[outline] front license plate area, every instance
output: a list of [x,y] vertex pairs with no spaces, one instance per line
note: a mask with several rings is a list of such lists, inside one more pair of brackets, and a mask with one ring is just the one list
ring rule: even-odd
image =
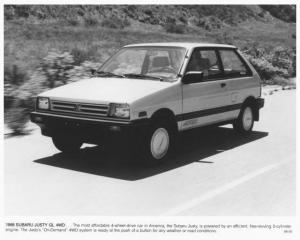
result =
[[77,122],[71,121],[65,121],[64,124],[64,126],[68,128],[77,129],[81,127],[81,124]]

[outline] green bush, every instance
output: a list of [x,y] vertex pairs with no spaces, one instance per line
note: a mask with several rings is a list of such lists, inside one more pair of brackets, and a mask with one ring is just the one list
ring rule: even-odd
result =
[[189,23],[187,22],[189,21],[185,18],[187,17],[181,16],[179,17],[179,21],[180,21],[185,24]]
[[115,16],[111,16],[111,17],[105,19],[101,22],[101,26],[104,27],[116,29],[122,29],[130,25],[130,23],[128,19],[126,18],[122,19],[120,18]]
[[22,68],[15,64],[11,65],[6,64],[4,67],[4,81],[7,82],[8,82],[14,85],[19,85],[23,83],[24,81],[28,79],[27,72]]
[[185,32],[185,30],[186,26],[182,24],[177,24],[173,22],[167,22],[164,26],[164,28],[166,32],[171,33],[184,34]]
[[91,77],[91,74],[92,70],[97,70],[101,65],[101,63],[97,63],[90,61],[84,61],[80,66],[76,66],[68,72],[69,78],[69,82],[78,81],[78,80],[86,78]]
[[81,21],[79,17],[77,16],[73,16],[75,17],[70,17],[66,18],[66,22],[69,24],[67,25],[76,26],[80,25]]
[[274,76],[271,80],[268,81],[270,81],[269,84],[273,84],[283,86],[290,86],[294,84],[290,81],[290,79],[282,77],[277,75],[278,76]]
[[34,102],[32,98],[23,99],[15,98],[14,99],[12,105],[5,113],[5,121],[8,127],[13,131],[12,133],[13,135],[17,135],[26,134],[26,131],[25,126],[29,119],[29,114],[34,108]]
[[35,71],[31,76],[28,81],[24,82],[20,87],[15,88],[10,97],[8,98],[9,104],[7,104],[7,108],[5,111],[5,122],[9,128],[13,131],[12,135],[18,135],[27,133],[25,127],[27,122],[29,118],[29,112],[33,110],[34,106],[34,101],[33,96],[35,96],[39,93],[43,91],[49,89],[43,84],[47,79],[41,75],[39,71]]
[[248,56],[248,59],[250,62],[254,67],[259,74],[263,80],[269,80],[275,77],[279,77],[277,76],[283,77],[287,76],[287,70],[282,68],[279,68],[275,66],[265,58],[254,58],[250,56]]
[[217,34],[215,39],[216,43],[225,44],[235,45],[235,43],[234,39],[232,35],[227,33],[228,32],[222,32]]
[[[253,45],[243,50],[245,53],[248,59],[256,69],[261,76],[263,80],[270,80],[275,77],[280,78],[288,78],[296,76],[296,48],[284,48],[280,46],[272,49],[268,49],[261,47],[255,42]],[[279,82],[281,81],[276,81]]]
[[26,71],[22,68],[15,64],[11,65],[7,64],[5,64],[4,69],[4,96],[8,96],[12,95],[13,91],[24,82],[29,79]]
[[25,131],[25,127],[27,122],[29,118],[28,117],[29,112],[27,108],[17,106],[19,105],[17,104],[12,107],[9,110],[6,114],[6,118],[7,118],[6,122],[8,127],[12,130],[12,134],[15,135],[21,135],[26,133]]
[[203,28],[208,31],[210,31],[214,29],[220,29],[223,25],[223,23],[217,18],[213,16],[209,16],[207,17],[203,17],[199,19],[196,25],[199,27]]
[[[15,86],[9,98],[6,99],[8,108],[5,113],[5,122],[10,129],[12,130],[14,135],[18,135],[26,133],[24,129],[29,118],[28,113],[34,109],[34,97],[38,94],[49,89],[71,82],[86,78],[91,77],[91,70],[96,70],[100,67],[101,63],[97,63],[89,61],[84,61],[78,66],[74,65],[74,58],[70,53],[66,52],[62,53],[50,52],[41,62],[40,66],[36,71],[31,74],[30,78],[26,81],[22,81],[22,85]],[[15,70],[11,72],[19,72]],[[20,69],[16,67],[13,69]]]
[[75,65],[79,65],[85,61],[89,60],[94,54],[94,49],[88,50],[90,49],[85,49],[76,47],[72,49],[70,53],[73,57],[74,62],[72,63]]
[[15,8],[13,6],[7,5],[9,6],[5,6],[4,11],[4,19],[6,20],[10,20],[14,19],[15,15]]
[[50,52],[42,61],[40,66],[38,70],[41,74],[45,76],[46,80],[44,83],[47,87],[51,88],[64,84],[66,84],[69,78],[69,76],[68,71],[73,68],[74,61],[73,57],[70,53],[66,52],[62,53]]
[[99,24],[99,20],[97,16],[89,15],[88,16],[84,16],[84,23],[86,27],[91,27],[95,26]]
[[270,56],[270,60],[273,66],[287,70],[289,76],[295,76],[296,74],[296,53],[295,49],[289,49],[278,46],[272,52]]

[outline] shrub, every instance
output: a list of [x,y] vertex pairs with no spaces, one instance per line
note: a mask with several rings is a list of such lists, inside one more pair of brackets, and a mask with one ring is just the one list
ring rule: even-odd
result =
[[145,9],[144,12],[146,14],[152,16],[153,14],[151,9]]
[[105,19],[101,22],[101,26],[115,29],[123,29],[125,27],[130,25],[130,23],[128,19],[126,18],[122,19],[118,17],[112,16],[110,17]]
[[8,82],[14,85],[19,85],[23,83],[27,78],[28,80],[27,72],[22,68],[15,64],[11,65],[5,65],[4,70],[4,81],[7,82]]
[[34,97],[38,94],[49,89],[66,83],[80,80],[91,76],[91,70],[96,70],[100,67],[101,63],[97,63],[89,61],[85,61],[80,64],[80,66],[75,66],[73,57],[69,52],[61,53],[50,52],[42,61],[39,68],[34,72],[32,74],[29,79],[19,86],[15,87],[10,97],[6,99],[6,104],[9,108],[5,113],[5,121],[8,127],[12,130],[14,135],[26,134],[25,127],[28,120],[28,113],[33,110],[34,104]]
[[250,62],[254,67],[259,74],[263,80],[269,80],[275,77],[275,76],[279,76],[283,77],[287,75],[287,70],[273,66],[267,59],[263,58],[255,58],[249,57],[248,59]]
[[29,112],[27,108],[22,107],[18,106],[19,104],[20,103],[16,103],[13,107],[12,106],[6,114],[7,121],[6,119],[7,126],[14,132],[11,134],[16,135],[20,135],[25,134],[25,127],[28,120],[28,116]]
[[217,43],[226,44],[234,45],[235,43],[233,36],[229,34],[226,32],[220,32],[222,33],[218,33],[216,36],[216,41]]
[[70,53],[73,57],[74,62],[72,63],[75,65],[79,65],[85,61],[89,60],[94,53],[88,50],[76,47],[72,49]]
[[271,61],[273,65],[279,68],[287,69],[288,70],[293,68],[293,58],[295,53],[292,51],[279,46],[280,47],[276,47],[272,52],[270,57],[270,61]]
[[198,22],[198,18],[196,16],[192,16],[190,18],[189,16],[187,23],[189,24],[187,25],[197,26]]
[[76,66],[71,70],[70,70],[68,74],[69,74],[69,81],[74,82],[72,81],[77,81],[81,79],[88,78],[86,77],[91,77],[91,74],[92,70],[97,70],[101,65],[101,63],[97,63],[90,61],[84,61],[80,66]]
[[271,79],[271,84],[279,85],[284,86],[291,85],[291,81],[289,79],[276,75],[278,76],[273,76],[275,77]]
[[20,86],[14,90],[12,96],[6,99],[10,102],[7,102],[8,108],[5,113],[5,122],[9,128],[13,131],[13,135],[25,134],[25,127],[29,117],[28,115],[31,110],[32,112],[34,105],[34,101],[33,96],[35,96],[39,93],[43,91],[49,89],[42,84],[46,81],[45,77],[41,75],[39,71],[36,71],[30,78],[30,79]]
[[29,114],[33,109],[34,104],[33,99],[29,98],[25,99],[18,98],[14,98],[11,107],[5,113],[5,121],[8,127],[13,131],[12,135],[19,135],[24,134],[26,133],[25,128],[27,122],[28,122],[29,118]]
[[179,22],[180,21],[185,24],[189,23],[188,22],[188,21],[184,16],[180,16],[179,18]]
[[169,22],[164,25],[164,30],[165,28],[166,32],[170,33],[174,33],[181,34],[185,33],[185,25],[173,23],[174,22]]
[[26,71],[15,64],[11,65],[7,65],[7,63],[4,68],[4,95],[7,96],[12,95],[12,94],[16,87],[20,86],[21,84],[27,80],[28,80],[28,76]]
[[7,5],[5,6],[4,7],[4,19],[7,20],[12,20],[15,16],[15,10],[13,6]]
[[123,22],[123,26],[126,27],[130,26],[131,24],[129,20],[127,19],[129,18],[125,18],[121,21]]
[[207,16],[209,17],[204,17],[200,18],[197,24],[196,24],[197,26],[205,29],[206,30],[210,31],[214,29],[220,29],[223,25],[221,21],[217,18],[212,16]]
[[66,84],[69,78],[68,71],[73,68],[74,61],[73,56],[69,53],[68,52],[60,53],[51,52],[42,60],[40,68],[38,70],[41,74],[45,76],[46,80],[44,83],[47,87],[51,88],[64,84]]
[[95,26],[99,24],[99,20],[98,20],[97,16],[89,15],[88,16],[84,16],[84,20],[85,26],[90,27],[91,27]]
[[80,25],[80,21],[81,22],[79,17],[75,16],[76,17],[70,17],[66,18],[66,22],[70,25],[72,26],[76,26]]
[[246,56],[251,63],[256,69],[261,76],[263,80],[265,80],[269,83],[275,83],[273,82],[282,83],[287,82],[282,79],[287,79],[296,75],[296,49],[292,48],[284,48],[280,46],[273,49],[268,49],[261,47],[256,43],[248,48],[244,49]]

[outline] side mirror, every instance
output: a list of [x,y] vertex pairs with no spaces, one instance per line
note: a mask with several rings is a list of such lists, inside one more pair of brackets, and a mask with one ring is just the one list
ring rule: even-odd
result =
[[201,82],[203,78],[203,72],[201,71],[190,71],[186,73],[183,77],[182,82],[185,84],[189,84],[194,83]]

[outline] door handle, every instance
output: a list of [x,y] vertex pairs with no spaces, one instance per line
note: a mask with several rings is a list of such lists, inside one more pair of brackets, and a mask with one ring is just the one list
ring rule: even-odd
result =
[[220,85],[222,88],[226,86],[226,83],[221,83]]

